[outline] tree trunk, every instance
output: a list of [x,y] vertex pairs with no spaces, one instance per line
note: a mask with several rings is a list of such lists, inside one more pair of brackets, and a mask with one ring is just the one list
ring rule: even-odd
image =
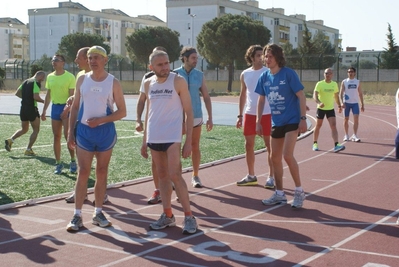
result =
[[234,72],[234,64],[232,63],[228,65],[228,85],[227,92],[231,93],[232,91],[232,84]]

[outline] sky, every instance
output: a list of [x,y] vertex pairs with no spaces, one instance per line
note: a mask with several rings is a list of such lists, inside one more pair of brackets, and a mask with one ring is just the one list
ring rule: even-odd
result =
[[[356,47],[358,51],[367,50],[382,50],[387,47],[387,42],[388,22],[391,26],[396,42],[399,42],[399,18],[398,14],[399,6],[399,1],[395,0],[380,0],[375,2],[360,0],[293,0],[259,0],[259,7],[263,9],[274,7],[275,8],[283,8],[285,11],[285,15],[300,14],[306,15],[306,20],[314,20],[319,19],[324,21],[324,25],[338,29],[341,35],[344,51],[347,46]],[[90,0],[75,0],[72,2],[78,2],[91,10],[98,11],[102,9],[110,8],[119,9],[132,17],[149,14],[154,15],[166,22],[166,0]],[[58,3],[63,1],[49,0],[42,0],[38,1],[26,0],[7,0],[1,2],[0,17],[9,17],[16,18],[24,23],[28,23],[28,9],[35,9],[53,7],[58,7]]]

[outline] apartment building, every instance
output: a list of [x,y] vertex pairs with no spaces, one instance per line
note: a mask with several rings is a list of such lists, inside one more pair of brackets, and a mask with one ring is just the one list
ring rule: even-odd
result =
[[313,36],[320,31],[326,35],[326,39],[335,47],[338,53],[341,49],[341,38],[338,30],[324,25],[323,20],[306,20],[306,16],[302,14],[284,15],[284,8],[269,8],[263,9],[259,7],[259,2],[252,0],[245,1],[217,0],[166,0],[167,14],[167,24],[170,29],[180,32],[180,41],[182,45],[189,45],[196,46],[196,37],[205,23],[217,17],[223,16],[224,14],[245,15],[262,22],[270,31],[272,38],[271,42],[282,45],[289,42],[296,48],[303,42],[304,22]]
[[29,30],[27,26],[19,20],[15,18],[6,17],[4,18],[0,18],[0,39],[2,43],[0,46],[0,60],[14,59],[19,59],[24,60],[29,59],[28,50],[29,52]]
[[30,51],[29,55],[32,60],[39,59],[45,54],[50,57],[58,50],[58,46],[63,36],[79,32],[94,34],[98,34],[104,37],[105,42],[111,47],[111,53],[121,55],[127,57],[128,53],[125,47],[126,37],[130,35],[136,30],[148,26],[166,26],[166,23],[155,16],[147,15],[135,17],[131,17],[119,9],[103,9],[100,11],[93,11],[89,9],[77,2],[59,2],[59,7],[36,9],[28,9],[30,34],[29,32]]

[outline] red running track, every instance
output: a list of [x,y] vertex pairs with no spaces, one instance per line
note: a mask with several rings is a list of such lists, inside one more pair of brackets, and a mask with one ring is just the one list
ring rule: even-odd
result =
[[[359,131],[360,143],[347,142],[345,151],[337,153],[331,152],[333,145],[327,121],[322,127],[319,140],[320,152],[312,151],[312,135],[297,141],[295,155],[300,167],[302,183],[308,196],[301,210],[292,210],[289,204],[268,207],[261,204],[261,199],[268,198],[273,192],[263,188],[268,170],[264,153],[257,154],[255,168],[258,176],[259,186],[239,187],[234,183],[247,174],[245,159],[240,157],[205,166],[199,172],[205,187],[200,189],[189,187],[192,208],[199,224],[200,231],[193,235],[182,235],[180,226],[184,216],[179,203],[172,202],[178,226],[160,231],[149,231],[148,224],[157,219],[162,211],[162,205],[148,206],[146,201],[153,189],[153,184],[148,178],[123,186],[109,189],[110,202],[104,206],[105,213],[113,223],[112,227],[104,229],[91,224],[93,194],[85,203],[83,209],[84,229],[77,233],[69,233],[64,229],[73,212],[73,206],[60,199],[32,205],[2,210],[0,214],[0,266],[37,266],[45,264],[56,266],[345,266],[374,267],[399,266],[399,227],[395,224],[399,212],[398,205],[398,161],[394,156],[394,138],[396,130],[395,107],[366,106],[366,112],[361,114]],[[284,172],[284,186],[290,204],[294,186],[286,167]],[[341,141],[343,136],[342,116],[337,116],[337,122]],[[237,101],[237,98],[217,98],[212,101]],[[309,101],[311,109],[308,114],[315,117],[315,105]],[[190,173],[186,172],[184,178],[190,181]]]

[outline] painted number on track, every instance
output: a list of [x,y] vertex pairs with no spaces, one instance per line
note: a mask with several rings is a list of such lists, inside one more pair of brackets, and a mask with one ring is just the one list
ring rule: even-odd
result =
[[[258,252],[264,255],[259,255],[258,257],[252,256],[246,256],[241,252],[236,251],[232,250],[221,251],[220,247],[221,248],[228,247],[229,243],[224,242],[212,241],[208,241],[210,242],[205,242],[187,249],[191,253],[209,256],[216,257],[226,257],[231,260],[236,261],[247,263],[258,264],[263,264],[270,263],[287,255],[286,251],[271,249],[264,249]],[[220,249],[212,250],[212,246],[214,248],[216,247]]]

